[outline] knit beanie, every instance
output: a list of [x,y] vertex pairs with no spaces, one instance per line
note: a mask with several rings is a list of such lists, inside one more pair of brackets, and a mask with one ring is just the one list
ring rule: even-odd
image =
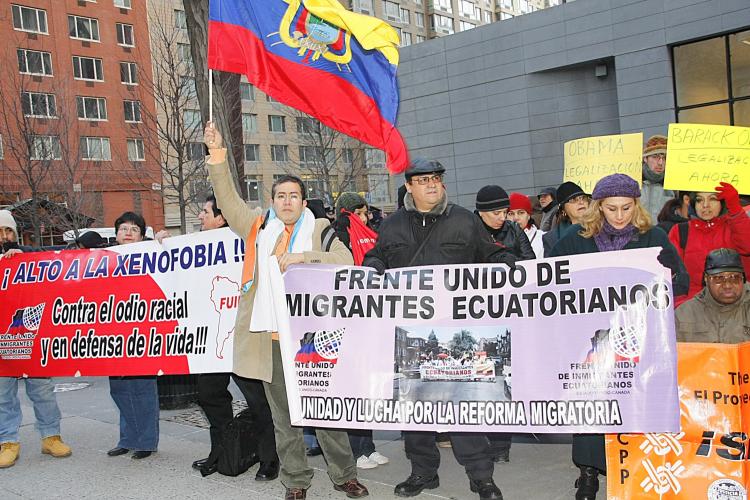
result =
[[339,195],[336,204],[336,210],[339,214],[342,209],[346,210],[353,213],[355,209],[363,207],[367,204],[366,200],[360,195],[354,192],[344,192]]
[[523,210],[530,214],[532,213],[532,206],[528,196],[521,193],[516,192],[512,192],[509,198],[510,204],[509,210]]
[[647,141],[645,146],[643,150],[643,157],[658,154],[666,154],[667,150],[667,137],[660,135],[655,135],[650,137]]
[[11,212],[7,210],[0,210],[0,227],[6,227],[11,229],[14,233],[16,237],[16,241],[19,241],[17,226],[16,222]]
[[619,173],[606,176],[600,179],[595,186],[592,195],[592,199],[599,200],[610,197],[616,197],[639,198],[641,193],[638,183],[628,175]]
[[559,186],[556,191],[555,197],[561,207],[566,203],[572,199],[582,195],[586,194],[582,189],[582,188],[573,182],[569,181],[565,181]]
[[495,185],[489,185],[481,188],[476,195],[476,209],[481,212],[486,211],[492,211],[500,209],[506,209],[510,207],[510,202],[507,192],[499,186]]

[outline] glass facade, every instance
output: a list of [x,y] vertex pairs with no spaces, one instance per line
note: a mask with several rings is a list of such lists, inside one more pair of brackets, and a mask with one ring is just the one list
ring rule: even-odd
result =
[[678,122],[750,126],[750,30],[737,33],[716,37],[673,47],[673,70],[675,90],[675,105]]

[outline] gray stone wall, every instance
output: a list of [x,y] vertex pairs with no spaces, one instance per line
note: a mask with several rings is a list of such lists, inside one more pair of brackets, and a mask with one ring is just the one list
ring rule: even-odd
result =
[[[545,186],[559,184],[562,179],[562,144],[568,140],[589,136],[643,131],[646,136],[666,132],[668,123],[675,121],[670,45],[750,27],[750,0],[578,0],[565,4],[402,49],[398,75],[402,99],[398,123],[413,155],[440,159],[448,169],[446,184],[451,197],[466,207],[473,207],[475,192],[483,185],[494,183],[511,190],[530,194]],[[596,66],[607,65],[607,76],[595,77]]]

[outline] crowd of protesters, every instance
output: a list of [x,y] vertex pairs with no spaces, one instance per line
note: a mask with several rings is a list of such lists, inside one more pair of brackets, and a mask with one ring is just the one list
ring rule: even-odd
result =
[[[334,488],[353,499],[368,495],[368,490],[357,478],[357,471],[387,464],[390,460],[375,449],[371,431],[304,430],[291,425],[275,319],[266,312],[274,309],[268,283],[291,265],[322,263],[369,266],[381,273],[393,268],[426,265],[497,263],[513,266],[522,260],[649,247],[659,248],[658,261],[670,270],[676,305],[676,332],[679,341],[737,343],[749,340],[750,286],[745,282],[750,265],[750,219],[734,186],[723,182],[712,192],[674,192],[663,189],[667,140],[664,136],[649,137],[644,148],[642,185],[622,173],[601,178],[589,194],[573,181],[542,189],[535,198],[488,184],[477,191],[474,213],[449,201],[443,179],[445,168],[438,161],[414,158],[406,173],[398,211],[384,218],[357,193],[340,193],[333,214],[307,200],[305,184],[295,176],[282,176],[273,183],[270,210],[250,209],[237,192],[231,178],[221,135],[210,123],[203,134],[210,155],[206,162],[215,194],[207,200],[199,216],[202,231],[228,227],[254,249],[245,255],[234,341],[234,373],[199,375],[198,400],[210,423],[211,448],[208,457],[196,460],[192,466],[206,474],[214,472],[221,431],[232,418],[232,397],[227,388],[233,378],[253,412],[258,438],[257,462],[261,462],[255,480],[266,481],[280,477],[288,500],[305,499],[313,473],[306,456],[323,453]],[[133,459],[144,459],[158,450],[158,400],[155,377],[110,377],[110,393],[120,413],[120,438],[108,456],[131,454]],[[503,499],[493,479],[494,463],[510,460],[511,434],[449,433],[446,441],[468,476],[470,490],[483,499]],[[395,495],[409,497],[439,486],[438,470],[440,462],[436,432],[403,432],[406,455],[411,463],[410,475],[395,487]],[[23,379],[34,408],[43,452],[59,459],[73,453],[60,437],[60,415],[50,379]],[[603,435],[580,434],[573,437],[572,460],[581,471],[576,483],[575,500],[595,500],[599,487],[599,475],[606,472]],[[13,466],[18,457],[21,415],[17,379],[0,376],[0,468]],[[115,221],[117,245],[143,241],[147,226],[141,216],[128,211]],[[0,211],[0,239],[4,258],[34,250],[20,245],[16,223],[9,211]],[[107,244],[91,231],[76,239],[78,248],[98,248]],[[278,269],[268,265],[270,255],[277,257]],[[309,437],[316,441],[306,449],[305,440]]]

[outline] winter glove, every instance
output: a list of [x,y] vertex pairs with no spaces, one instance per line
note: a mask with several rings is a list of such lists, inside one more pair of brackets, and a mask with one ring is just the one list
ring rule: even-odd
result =
[[509,252],[502,252],[498,258],[498,262],[508,265],[512,269],[516,269],[516,263],[519,259],[516,256]]
[[728,211],[732,216],[741,213],[742,209],[738,191],[731,184],[724,182],[720,182],[720,185],[714,189],[719,193],[718,198],[724,201]]

